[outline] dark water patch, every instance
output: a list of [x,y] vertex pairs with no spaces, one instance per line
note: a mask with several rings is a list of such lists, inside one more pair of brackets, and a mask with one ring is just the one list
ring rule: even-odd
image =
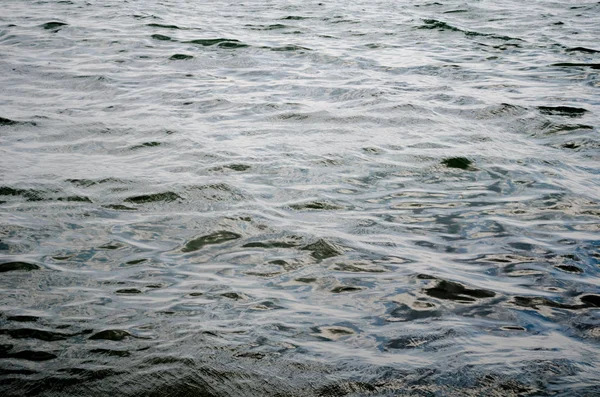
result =
[[126,265],[135,265],[146,262],[148,260],[144,258],[140,258],[142,259],[138,259],[129,261],[126,262]]
[[313,117],[313,115],[311,114],[307,114],[291,112],[292,113],[286,113],[280,114],[276,116],[276,119],[283,120],[302,121],[307,120]]
[[221,38],[217,38],[213,39],[198,39],[187,41],[185,43],[202,45],[203,46],[210,46],[218,44],[222,44],[227,43],[243,45],[240,41],[235,39]]
[[288,28],[289,26],[282,24],[271,24],[266,26],[265,25],[265,30],[275,30]]
[[521,116],[525,114],[528,110],[524,107],[507,103],[502,103],[500,104],[486,107],[480,111],[476,113],[476,118],[498,117],[517,116]]
[[550,65],[550,66],[561,67],[588,67],[596,70],[600,70],[600,63],[579,63],[564,62],[560,63],[555,63]]
[[57,31],[61,29],[63,27],[68,25],[67,23],[52,21],[53,22],[48,22],[41,25],[44,29],[49,30]]
[[168,59],[173,60],[188,60],[194,58],[192,55],[182,54],[178,53],[173,55]]
[[333,266],[332,270],[338,271],[358,273],[382,273],[387,271],[387,269],[378,265],[369,262],[363,261],[350,261],[348,262],[341,262],[337,263]]
[[572,254],[564,254],[559,256],[561,257],[559,258],[563,258],[568,260],[579,261],[582,259],[576,255]]
[[133,18],[141,20],[146,19],[161,19],[161,18],[155,15],[149,14],[151,15],[133,14]]
[[522,255],[512,254],[487,254],[476,258],[475,262],[491,263],[506,264],[514,264],[527,263],[536,261],[536,257]]
[[596,53],[600,53],[600,50],[596,50],[584,47],[571,47],[573,48],[569,48],[565,51],[570,52],[578,52],[592,54]]
[[503,330],[510,331],[526,331],[526,328],[519,326],[504,326],[500,328]]
[[293,248],[298,246],[299,242],[295,240],[284,240],[280,241],[257,241],[246,243],[241,247],[248,248],[262,248],[266,249],[289,248]]
[[308,284],[313,283],[317,281],[317,279],[313,277],[298,277],[300,278],[296,278],[295,281],[302,283]]
[[589,306],[598,307],[600,307],[600,295],[597,295],[592,294],[588,295],[584,295],[579,299],[585,304]]
[[335,244],[328,241],[324,239],[320,239],[314,243],[308,244],[300,249],[303,250],[310,251],[313,257],[320,260],[329,258],[337,256],[343,254],[343,249]]
[[153,194],[136,196],[130,197],[124,200],[127,202],[138,204],[152,203],[159,202],[170,202],[180,200],[182,200],[182,197],[173,192],[164,192],[162,193],[157,193]]
[[468,36],[480,36],[487,37],[498,40],[509,41],[523,41],[522,39],[514,37],[502,35],[488,34],[479,33],[477,32],[473,32],[467,31],[465,34]]
[[147,26],[156,28],[171,29],[181,29],[179,26],[175,25],[170,25],[154,23],[149,23],[151,24],[147,24]]
[[304,267],[309,264],[302,260],[297,260],[287,259],[289,260],[275,259],[277,260],[272,260],[268,262],[269,265],[273,265],[278,266],[282,268],[286,271],[291,271],[296,270],[300,268]]
[[580,144],[573,142],[569,142],[561,145],[562,148],[571,149],[576,150],[574,149],[578,149],[582,146]]
[[251,166],[243,164],[230,164],[223,167],[230,169],[234,171],[241,172],[246,171],[251,168]]
[[289,26],[282,24],[271,24],[269,25],[246,25],[248,26],[253,30],[265,30],[267,31],[272,30],[276,30],[289,28]]
[[355,292],[363,290],[363,288],[361,287],[352,286],[348,285],[340,285],[342,286],[337,286],[331,289],[330,292],[335,293],[342,293]]
[[579,297],[583,304],[567,304],[554,301],[544,297],[518,296],[514,297],[513,302],[516,306],[533,308],[534,309],[539,310],[540,306],[544,306],[554,308],[572,310],[579,310],[591,307],[596,307],[600,306],[600,295],[586,295]]
[[80,187],[90,187],[96,185],[98,182],[92,180],[86,179],[67,179],[66,182],[67,182]]
[[0,196],[20,196],[31,202],[42,201],[50,201],[54,200],[62,202],[77,202],[92,203],[92,201],[89,197],[76,195],[63,197],[58,197],[54,198],[50,197],[51,193],[56,193],[56,191],[46,191],[31,189],[17,189],[4,186],[5,187],[0,187]]
[[41,267],[35,264],[23,262],[17,262],[8,262],[0,264],[0,273],[14,271],[28,271],[37,270],[41,269]]
[[285,20],[304,20],[309,19],[309,17],[297,16],[287,16],[283,18],[280,19]]
[[518,41],[522,41],[521,39],[508,36],[499,35],[483,33],[472,31],[462,29],[451,25],[445,22],[433,19],[424,19],[424,25],[417,28],[422,29],[429,29],[433,30],[459,32],[464,34],[467,36],[471,36],[475,37],[479,36],[483,37],[487,37],[500,40],[509,41],[514,40]]
[[514,304],[518,306],[525,307],[529,307],[537,309],[541,306],[558,307],[562,307],[563,305],[545,298],[539,297],[524,297],[518,296],[514,298]]
[[75,202],[93,203],[93,202],[89,197],[83,196],[68,196],[66,197],[60,197],[56,200],[60,201]]
[[[15,352],[9,352],[0,350],[0,358],[11,359],[19,359],[36,362],[52,360],[57,358],[58,356],[54,354],[48,352],[40,351],[24,350]],[[36,373],[32,371],[24,374]]]
[[453,157],[451,158],[443,159],[442,164],[449,168],[456,168],[466,170],[472,170],[472,161],[467,158],[463,157]]
[[98,249],[109,250],[117,250],[122,248],[126,246],[125,245],[117,242],[112,242],[110,243],[103,244],[99,246],[98,245]]
[[198,237],[195,238],[186,243],[186,245],[180,250],[186,253],[195,251],[199,250],[208,245],[222,244],[223,243],[241,238],[241,235],[233,232],[225,231],[218,231],[211,234]]
[[109,209],[120,211],[137,211],[137,209],[132,207],[124,206],[126,205],[116,204],[110,204],[108,205],[103,205],[102,207]]
[[250,46],[247,44],[236,41],[225,41],[227,42],[222,42],[216,45],[218,46],[216,47],[228,49],[232,49],[245,48]]
[[312,335],[317,337],[321,339],[333,341],[352,335],[356,333],[354,329],[348,327],[338,326],[322,326],[312,328],[313,333]]
[[107,330],[101,331],[89,337],[89,339],[94,340],[102,340],[121,341],[128,337],[136,337],[126,331],[117,329]]
[[572,265],[557,265],[556,268],[563,271],[571,273],[583,273],[583,270],[580,268],[576,266]]
[[263,272],[251,271],[247,271],[243,273],[250,276],[253,276],[265,278],[270,278],[278,276],[282,274],[282,272],[272,271],[274,272]]
[[116,291],[115,292],[115,293],[120,294],[141,294],[142,292],[141,290],[134,288],[130,288],[126,289],[120,289]]
[[453,10],[445,11],[444,14],[459,13],[463,13],[468,12],[468,10],[462,9],[456,9],[458,10]]
[[560,134],[569,133],[573,131],[584,130],[593,130],[594,128],[593,126],[581,124],[575,124],[573,125],[553,125],[548,128],[546,132],[546,134]]
[[20,196],[25,198],[29,201],[41,201],[45,199],[46,192],[40,190],[28,189],[23,189],[13,188],[5,186],[0,186],[0,196]]
[[65,340],[73,336],[76,336],[76,334],[66,334],[36,329],[24,328],[18,328],[16,329],[0,329],[0,334],[4,334],[8,335],[13,338],[18,339],[36,339],[46,341],[54,341]]
[[239,352],[241,353],[237,353],[233,356],[241,358],[250,358],[255,360],[259,360],[264,358],[266,355],[266,354],[259,352]]
[[273,310],[283,309],[284,307],[277,304],[271,301],[263,301],[261,302],[248,307],[252,310],[260,311]]
[[354,24],[358,24],[361,22],[357,20],[346,19],[342,19],[342,17],[335,17],[333,18],[323,18],[323,21],[325,21],[329,22],[333,24],[338,24],[345,23]]
[[153,34],[151,37],[156,40],[163,41],[170,41],[173,39],[170,37],[165,35],[157,34]]
[[447,30],[457,32],[463,32],[462,30],[447,23],[442,21],[431,19],[426,19],[423,21],[425,25],[420,26],[419,29],[428,29]]
[[424,292],[429,296],[440,299],[456,301],[462,303],[472,303],[479,299],[491,298],[497,295],[492,291],[481,289],[471,289],[459,283],[445,280],[438,280],[437,284],[433,287],[424,289]]
[[539,106],[538,109],[542,114],[547,115],[554,115],[570,117],[579,117],[588,112],[588,110],[581,108],[572,107],[566,106]]
[[291,209],[302,211],[303,210],[325,210],[323,211],[340,210],[344,208],[333,203],[325,201],[312,201],[310,202],[300,203],[288,205]]
[[12,125],[16,125],[20,123],[19,122],[12,120],[6,118],[0,117],[0,126]]
[[65,181],[79,187],[83,187],[85,188],[97,185],[111,183],[118,184],[127,183],[127,181],[122,180],[115,178],[103,178],[98,180],[84,179],[66,179]]
[[371,154],[379,155],[384,153],[384,152],[381,148],[373,147],[366,147],[362,148],[362,151],[366,153]]
[[9,321],[24,322],[37,322],[40,318],[36,316],[19,315],[17,316],[11,316],[7,317],[8,322]]
[[235,292],[227,292],[225,293],[221,293],[220,296],[225,297],[229,299],[236,300],[245,300],[248,298],[243,294]]
[[275,47],[271,47],[270,50],[273,51],[283,52],[288,51],[313,51],[309,48],[297,45],[287,45],[285,46]]
[[523,45],[515,43],[503,43],[503,44],[492,46],[492,48],[499,50],[504,51],[512,49],[518,49],[523,48]]
[[69,260],[70,259],[74,256],[72,255],[61,255],[57,256],[52,256],[52,259],[59,261]]

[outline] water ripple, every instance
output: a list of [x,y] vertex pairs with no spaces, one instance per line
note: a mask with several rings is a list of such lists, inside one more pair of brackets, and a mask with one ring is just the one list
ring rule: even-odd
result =
[[0,389],[4,395],[195,395],[220,396],[277,395],[303,396],[422,395],[595,395],[599,376],[600,308],[600,203],[598,67],[599,3],[534,2],[530,4],[394,1],[341,3],[229,2],[205,4],[175,1],[37,1],[6,0],[0,20],[0,81],[6,89],[0,104],[0,291]]

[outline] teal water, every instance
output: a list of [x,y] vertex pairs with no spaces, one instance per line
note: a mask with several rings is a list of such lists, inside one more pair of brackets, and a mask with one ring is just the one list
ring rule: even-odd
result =
[[184,1],[39,1],[3,0],[0,11],[0,386],[2,396],[71,396],[116,394],[128,396],[598,396],[600,373],[600,135],[600,3],[591,1],[437,1]]

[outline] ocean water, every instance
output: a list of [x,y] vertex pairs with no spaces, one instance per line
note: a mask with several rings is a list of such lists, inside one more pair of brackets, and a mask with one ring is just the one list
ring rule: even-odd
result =
[[70,0],[64,1],[1,0],[0,13],[0,391],[3,396],[482,396],[600,396],[600,4],[596,1],[390,1]]

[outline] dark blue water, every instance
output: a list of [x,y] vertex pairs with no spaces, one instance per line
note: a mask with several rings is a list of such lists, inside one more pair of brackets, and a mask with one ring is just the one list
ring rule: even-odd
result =
[[400,396],[600,396],[600,94],[600,3],[593,1],[307,1],[43,1],[3,0],[0,7],[0,393],[4,396]]

